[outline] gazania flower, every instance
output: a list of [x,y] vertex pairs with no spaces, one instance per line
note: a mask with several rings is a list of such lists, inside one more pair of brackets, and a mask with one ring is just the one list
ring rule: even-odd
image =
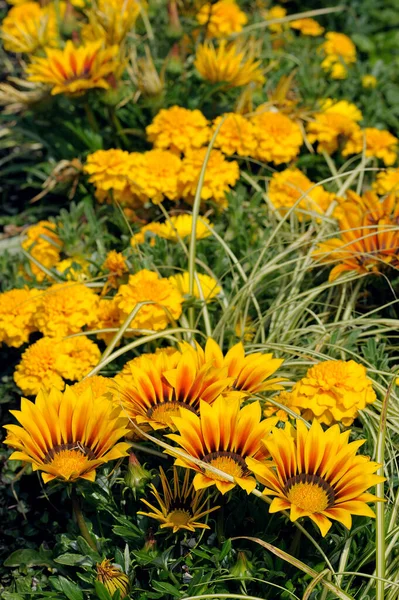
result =
[[[222,209],[226,208],[228,204],[226,194],[230,188],[234,186],[238,179],[240,173],[237,161],[226,161],[223,154],[218,150],[212,150],[207,165],[203,185],[201,191],[201,199],[204,201],[212,201]],[[203,148],[188,153],[182,162],[182,168],[179,177],[182,197],[188,202],[192,203],[194,199],[200,174],[205,158],[207,150]]]
[[[41,221],[31,226],[24,232],[25,237],[22,242],[22,248],[31,255],[33,259],[48,269],[55,267],[60,259],[60,254],[63,244],[56,231],[56,225],[48,221]],[[42,270],[36,262],[30,261],[30,269],[39,282],[47,277],[46,273]]]
[[[169,220],[161,224],[161,227],[157,234],[158,236],[173,242],[177,242],[179,238],[186,240],[191,234],[193,223],[192,214],[178,214],[180,215],[171,216]],[[196,222],[196,240],[201,240],[211,235],[211,232],[206,225],[212,226],[208,218],[201,216],[199,216]]]
[[363,130],[356,130],[343,148],[342,155],[345,156],[362,153],[364,148],[366,157],[376,157],[383,161],[386,166],[391,166],[396,162],[398,154],[398,146],[399,140],[388,131],[375,128],[367,128]]
[[377,85],[377,78],[373,75],[369,74],[365,74],[367,75],[362,76],[361,80],[362,86],[365,89],[374,89]]
[[[201,288],[202,296],[205,302],[207,303],[211,301],[221,292],[221,288],[216,280],[209,275],[197,273],[198,281],[194,280],[193,296],[198,299],[201,299],[201,295],[199,287]],[[189,295],[189,274],[186,270],[185,272],[169,277],[169,281],[176,287],[183,296]]]
[[37,309],[35,298],[39,292],[34,289],[30,290],[26,288],[21,289],[13,289],[0,294],[0,342],[16,348],[27,342],[31,333],[36,330],[33,317]]
[[313,37],[323,35],[324,29],[315,19],[309,18],[297,19],[299,20],[291,21],[290,24],[291,28],[298,30],[302,35],[309,36]]
[[374,513],[366,503],[380,500],[365,490],[386,479],[374,474],[380,465],[356,453],[365,440],[348,443],[350,431],[341,433],[338,424],[324,431],[318,422],[314,421],[309,431],[303,422],[298,420],[296,426],[296,439],[292,435],[290,430],[274,429],[271,435],[264,440],[264,445],[270,454],[273,462],[262,462],[248,458],[245,463],[265,487],[264,495],[275,496],[269,508],[271,513],[289,509],[291,522],[307,515],[318,527],[324,537],[332,526],[331,519],[340,522],[350,530],[352,522],[351,515],[374,517]]
[[207,144],[210,138],[209,122],[199,110],[191,110],[177,106],[173,106],[167,109],[161,109],[146,130],[148,140],[154,144],[154,147],[164,150],[169,150],[176,154],[184,153],[192,149],[200,148]]
[[148,242],[152,247],[155,245],[158,235],[162,228],[162,224],[157,222],[153,222],[143,226],[130,240],[130,245],[134,248],[138,245]]
[[121,319],[126,319],[134,308],[141,303],[149,303],[143,304],[131,322],[130,327],[141,329],[151,329],[157,331],[166,328],[171,319],[178,319],[182,311],[182,303],[183,299],[180,293],[166,278],[161,278],[154,272],[144,269],[130,276],[127,284],[120,286],[115,298],[115,302],[121,313]]
[[207,3],[201,8],[196,17],[199,24],[206,27],[206,35],[208,38],[217,37],[215,38],[227,37],[234,33],[239,33],[246,24],[248,20],[245,14],[239,7],[234,0],[220,0],[213,4]]
[[317,185],[313,183],[298,169],[287,169],[281,172],[274,172],[269,182],[268,195],[270,200],[273,205],[282,212],[290,208],[296,204],[295,212],[300,220],[306,219],[314,213],[324,214],[331,203],[334,199],[334,194],[326,191],[322,185]]
[[336,151],[341,140],[349,139],[352,136],[360,129],[358,123],[363,118],[361,113],[356,106],[344,100],[337,102],[331,99],[325,99],[321,106],[321,110],[313,115],[314,120],[310,121],[307,127],[308,139],[310,143],[318,142],[318,152],[326,151],[329,155]]
[[350,38],[344,34],[335,32],[328,32],[325,37],[325,41],[320,48],[325,55],[325,57],[322,63],[322,68],[326,71],[330,72],[333,79],[345,79],[347,75],[347,66],[356,62],[356,47]]
[[193,480],[195,491],[214,485],[223,494],[231,490],[237,484],[249,494],[256,487],[256,482],[250,474],[245,461],[247,457],[261,458],[265,455],[261,445],[261,440],[269,434],[277,419],[268,419],[261,421],[261,411],[260,404],[256,402],[246,405],[241,410],[239,400],[234,397],[220,397],[211,405],[201,400],[199,416],[186,409],[180,409],[180,416],[171,418],[180,435],[168,433],[167,437],[174,441],[189,455],[223,471],[234,478],[234,482],[230,482],[225,478],[208,470],[204,470],[188,460],[180,458],[175,459],[175,465],[198,471]]
[[398,195],[399,191],[399,169],[387,169],[386,171],[382,171],[377,174],[376,179],[373,184],[373,190],[377,193],[381,195],[389,194]]
[[151,492],[158,506],[155,506],[142,497],[141,501],[150,509],[151,512],[138,511],[138,514],[153,518],[161,523],[160,529],[170,528],[174,534],[181,530],[187,530],[193,532],[197,529],[209,529],[208,525],[199,520],[221,507],[217,506],[210,508],[206,508],[208,498],[204,497],[204,491],[199,492],[195,490],[189,480],[189,470],[185,471],[183,483],[180,485],[178,470],[173,466],[173,487],[171,486],[165,473],[160,466],[160,476],[163,494],[161,495],[154,485],[150,484]]
[[40,470],[45,483],[57,478],[66,481],[74,481],[80,478],[94,482],[97,468],[110,461],[127,455],[128,443],[117,441],[126,434],[126,419],[120,417],[120,408],[115,409],[108,399],[103,397],[95,398],[90,388],[78,396],[69,388],[63,393],[53,388],[49,394],[40,391],[34,403],[22,397],[20,411],[10,411],[21,425],[8,425],[4,427],[18,438],[17,450],[10,456],[9,460],[21,460],[32,464],[33,470]]
[[241,156],[254,156],[257,144],[255,136],[255,129],[250,120],[237,113],[230,113],[216,118],[212,129],[216,130],[222,119],[225,118],[215,141],[215,148],[219,148],[224,154],[228,155],[237,154]]
[[198,46],[194,63],[197,70],[203,78],[213,84],[225,83],[227,87],[239,87],[247,85],[251,83],[263,84],[265,79],[261,69],[261,61],[256,59],[256,52],[250,48],[247,50],[242,49],[235,43],[231,43],[227,45],[225,40],[222,40],[217,48],[209,42],[207,42]]
[[105,586],[111,597],[113,597],[116,591],[119,590],[121,600],[122,599],[128,596],[130,586],[128,577],[118,565],[114,564],[108,559],[104,559],[102,562],[96,565],[97,573],[97,580],[101,582]]
[[103,40],[101,40],[77,47],[71,41],[67,41],[64,49],[46,49],[46,57],[33,57],[32,62],[27,68],[28,77],[29,81],[47,84],[52,87],[51,94],[54,95],[62,93],[73,96],[81,95],[90,89],[97,88],[107,89],[111,87],[109,80],[118,68],[118,60],[119,49],[116,45],[103,49]]
[[285,115],[279,112],[266,111],[260,107],[257,112],[252,118],[251,121],[254,126],[257,145],[255,157],[266,162],[272,162],[277,165],[290,161],[298,155],[303,141],[301,130],[298,124]]
[[59,361],[56,365],[64,378],[74,381],[82,379],[99,361],[101,356],[100,350],[96,344],[86,336],[80,336],[64,339],[61,343],[61,349],[59,357]]
[[[12,7],[2,22],[0,32],[4,47],[9,52],[22,53],[22,52],[31,54],[45,47],[57,46],[58,38],[56,16],[54,6],[50,5],[42,8],[38,2],[26,2],[22,5]],[[60,7],[62,11],[62,3]]]
[[121,2],[118,0],[97,0],[92,10],[87,12],[89,23],[82,28],[82,36],[84,40],[91,42],[103,38],[105,39],[107,46],[117,45],[121,45],[129,32],[134,26],[137,19],[140,13],[140,4],[144,9],[145,0],[124,0]]

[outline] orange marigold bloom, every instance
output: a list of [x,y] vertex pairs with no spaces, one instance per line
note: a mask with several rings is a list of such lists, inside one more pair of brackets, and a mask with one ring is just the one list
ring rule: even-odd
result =
[[33,57],[32,62],[27,68],[28,80],[34,82],[47,84],[52,87],[51,94],[54,95],[62,93],[73,96],[81,95],[89,89],[96,88],[109,89],[111,86],[109,80],[111,76],[115,77],[119,61],[119,47],[115,45],[103,49],[103,39],[77,47],[71,41],[67,41],[64,49],[46,49],[46,57]]
[[148,140],[154,144],[154,147],[164,150],[169,150],[177,154],[184,153],[192,149],[199,148],[207,144],[210,138],[209,122],[199,110],[191,110],[177,106],[173,106],[167,109],[161,109],[146,130]]
[[246,24],[248,20],[246,15],[239,7],[234,0],[220,0],[213,4],[207,3],[199,10],[196,17],[199,24],[206,26],[206,36],[210,38],[214,37],[218,38],[230,36],[233,33],[239,33]]
[[37,294],[39,294],[38,290],[25,288],[23,289],[13,289],[0,294],[0,344],[4,343],[9,346],[18,347],[27,342],[31,333],[36,330],[34,323],[34,315],[37,309],[36,298]]
[[117,287],[117,283],[118,279],[122,277],[124,273],[128,271],[126,260],[123,255],[112,249],[107,255],[105,260],[102,266],[102,269],[109,272],[108,277],[108,285],[112,287]]
[[364,148],[366,157],[375,157],[381,159],[386,166],[391,166],[396,162],[398,154],[398,146],[399,140],[388,131],[375,128],[367,128],[363,130],[356,130],[347,142],[342,152],[343,156],[362,153]]
[[350,38],[344,34],[335,32],[328,32],[325,37],[325,41],[320,48],[325,55],[322,65],[323,70],[330,72],[333,79],[344,79],[347,75],[347,66],[356,62],[356,47]]
[[257,149],[255,153],[255,157],[266,162],[272,162],[277,165],[290,161],[298,155],[303,141],[301,130],[298,124],[285,115],[279,112],[265,111],[261,106],[251,120],[255,130],[255,135],[257,143]]
[[307,127],[308,139],[310,143],[318,142],[318,152],[326,151],[329,155],[336,151],[341,140],[348,139],[360,130],[358,123],[363,118],[361,113],[355,105],[343,100],[338,102],[332,99],[327,99],[322,102],[321,110],[313,115],[314,120],[310,121]]
[[223,118],[225,118],[215,141],[214,147],[220,149],[224,154],[228,155],[237,154],[241,156],[254,156],[257,145],[255,134],[255,128],[252,122],[240,114],[236,113],[230,113],[216,118],[214,121],[213,129],[216,130]]

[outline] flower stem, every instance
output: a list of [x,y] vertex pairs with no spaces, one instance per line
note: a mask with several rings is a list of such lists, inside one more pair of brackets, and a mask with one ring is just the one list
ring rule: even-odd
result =
[[73,513],[81,534],[84,539],[95,552],[99,552],[98,551],[97,547],[89,531],[86,523],[84,517],[79,501],[76,495],[75,490],[72,493],[72,501]]

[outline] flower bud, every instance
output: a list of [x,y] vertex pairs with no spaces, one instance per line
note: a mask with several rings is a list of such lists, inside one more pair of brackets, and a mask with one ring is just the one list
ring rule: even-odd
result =
[[128,597],[129,587],[129,578],[121,569],[118,565],[112,564],[111,560],[105,559],[100,563],[96,565],[97,571],[97,580],[101,582],[105,586],[112,598],[117,589],[120,591],[120,598],[122,599]]
[[128,469],[124,479],[125,485],[131,489],[136,499],[136,494],[142,493],[146,485],[152,478],[151,473],[141,466],[135,454],[132,451],[129,456],[129,460]]
[[253,572],[253,565],[248,559],[244,551],[239,551],[237,554],[237,560],[235,564],[230,568],[230,574],[235,577],[240,579],[247,578],[251,576]]

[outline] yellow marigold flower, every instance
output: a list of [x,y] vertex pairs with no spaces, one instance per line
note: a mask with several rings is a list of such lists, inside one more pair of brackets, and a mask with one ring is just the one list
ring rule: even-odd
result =
[[183,298],[176,288],[165,278],[161,278],[154,272],[144,269],[133,275],[130,275],[128,283],[120,287],[115,297],[115,301],[121,312],[121,316],[123,320],[127,318],[135,307],[141,303],[149,303],[140,307],[136,315],[130,323],[131,328],[156,330],[161,330],[167,327],[171,319],[178,319],[182,312],[182,304]]
[[0,342],[12,347],[18,347],[27,342],[31,333],[36,330],[33,317],[37,309],[36,297],[39,292],[37,290],[24,288],[25,289],[13,289],[0,294]]
[[108,394],[112,393],[113,389],[113,380],[107,377],[92,375],[94,376],[87,377],[81,381],[72,385],[71,388],[76,395],[80,396],[83,392],[89,388],[92,390],[94,397],[99,397]]
[[165,150],[169,150],[177,154],[184,153],[192,149],[199,148],[207,144],[210,138],[209,122],[199,110],[191,110],[177,106],[173,106],[170,108],[160,110],[146,130],[148,140],[154,144],[155,148],[159,148]]
[[130,167],[129,158],[129,153],[119,149],[112,149],[108,150],[99,150],[89,155],[83,170],[89,175],[89,182],[93,183],[96,188],[107,191],[111,189],[114,190],[122,191],[127,187]]
[[179,200],[179,175],[181,168],[181,159],[173,153],[169,151],[159,149],[155,149],[141,154],[132,152],[130,164],[130,188],[133,194],[142,202],[150,200],[155,204],[160,204],[166,197],[170,200]]
[[[201,191],[201,199],[204,201],[212,201],[222,209],[226,208],[228,204],[226,194],[230,188],[234,186],[238,179],[240,174],[238,163],[235,161],[226,161],[224,155],[218,150],[212,150],[207,165],[203,185]],[[182,168],[180,175],[181,195],[188,203],[193,202],[195,195],[201,170],[207,153],[207,148],[201,149],[189,152],[182,162]]]
[[199,24],[206,26],[206,37],[210,38],[214,37],[216,38],[227,37],[234,33],[239,33],[248,21],[247,17],[243,11],[242,12],[234,0],[220,0],[213,4],[206,3],[197,14],[196,18]]
[[198,45],[194,64],[201,76],[212,84],[225,83],[227,87],[239,87],[247,85],[251,83],[263,84],[265,79],[261,69],[261,60],[256,60],[255,52],[250,48],[247,50],[241,48],[238,44],[234,43],[227,44],[225,40],[222,40],[217,48],[209,42]]
[[[210,302],[221,292],[221,288],[216,280],[208,275],[197,273],[198,281],[194,280],[193,296],[198,299],[201,299],[199,285],[201,288],[203,298],[206,303]],[[183,296],[189,296],[189,274],[188,271],[169,277],[169,281],[176,287]]]
[[341,140],[348,139],[360,129],[358,123],[363,118],[361,113],[355,105],[343,100],[338,102],[331,99],[326,99],[321,106],[321,110],[313,115],[314,120],[309,122],[307,127],[308,139],[310,143],[318,142],[318,152],[326,151],[329,155],[336,151]]
[[[267,418],[274,416],[280,421],[284,422],[288,421],[289,417],[288,413],[283,409],[268,401],[267,400],[264,406],[263,415]],[[291,400],[291,393],[287,391],[281,391],[278,395],[273,397],[273,400],[277,401],[280,405],[286,406],[298,413],[301,413],[297,408],[292,405]]]
[[53,387],[62,390],[65,384],[63,379],[59,371],[59,360],[60,342],[52,338],[44,337],[39,340],[27,348],[22,355],[22,358],[14,373],[14,381],[24,394],[29,395],[34,395],[38,393],[42,387],[47,390]]
[[325,37],[325,42],[322,44],[321,49],[324,53],[325,57],[322,63],[322,67],[325,71],[329,71],[333,79],[342,79],[346,78],[347,74],[346,66],[356,62],[356,47],[350,38],[344,34],[335,32],[328,32]]
[[119,590],[121,600],[122,599],[128,597],[130,585],[128,577],[121,569],[118,565],[111,563],[111,560],[105,559],[96,565],[97,573],[97,580],[101,582],[105,586],[111,597],[113,597],[116,591]]
[[296,204],[295,211],[300,221],[301,220],[311,217],[313,213],[324,214],[331,203],[334,199],[335,195],[326,191],[322,185],[317,185],[312,182],[298,169],[287,169],[281,172],[274,172],[269,182],[268,195],[271,202],[277,209],[289,209]]
[[381,159],[387,167],[395,164],[398,154],[398,146],[399,140],[388,131],[375,128],[367,128],[363,130],[356,130],[347,142],[342,152],[343,156],[362,153],[364,146],[366,157],[375,157]]
[[100,298],[97,309],[93,315],[92,318],[88,324],[88,329],[114,329],[115,331],[96,333],[97,339],[104,340],[107,345],[110,342],[121,324],[121,314],[117,304],[114,298],[110,299],[104,298]]
[[374,89],[377,85],[377,78],[371,74],[367,74],[361,77],[361,79],[362,87],[366,89]]
[[53,4],[42,8],[38,2],[27,2],[12,8],[4,19],[2,23],[0,31],[3,42],[4,49],[10,52],[21,53],[33,53],[42,48],[52,46],[57,46],[58,42],[56,15]]
[[104,287],[103,293],[110,288],[118,288],[118,281],[128,270],[126,260],[123,255],[112,249],[107,255],[102,267],[103,270],[108,271],[107,276],[107,281]]
[[381,195],[389,194],[393,194],[397,195],[399,192],[399,169],[388,169],[388,170],[380,172],[377,174],[375,182],[373,184],[373,190]]
[[52,285],[45,291],[40,294],[38,301],[38,308],[35,317],[35,323],[39,331],[51,337],[63,337],[78,332],[91,321],[97,308],[98,298],[94,292],[81,283],[72,283],[66,282]]
[[74,257],[65,259],[59,262],[54,266],[57,271],[65,276],[68,281],[83,281],[88,279],[90,275],[89,269],[90,263],[83,258],[78,257]]
[[[263,13],[263,16],[265,20],[281,19],[285,17],[288,11],[283,7],[277,5],[272,7],[268,10]],[[285,28],[290,26],[289,22],[285,24],[283,23],[272,23],[268,25],[268,27],[272,33],[281,33]]]
[[245,462],[246,458],[250,457],[259,458],[264,457],[264,451],[261,445],[261,440],[267,436],[278,420],[273,418],[261,421],[261,410],[259,402],[253,402],[240,409],[240,401],[234,397],[220,397],[211,405],[201,400],[199,416],[184,408],[180,408],[180,416],[171,418],[180,435],[171,433],[166,436],[178,444],[188,454],[207,463],[211,466],[221,470],[234,478],[234,482],[230,482],[222,476],[201,468],[188,460],[179,458],[175,459],[175,465],[195,470],[196,474],[193,481],[194,489],[198,491],[213,485],[223,494],[231,490],[237,484],[249,494],[256,486],[256,481],[250,474]]
[[255,134],[255,128],[251,121],[238,113],[229,113],[215,119],[213,129],[215,131],[224,117],[226,118],[220,129],[215,142],[214,147],[220,149],[224,154],[228,155],[237,154],[241,156],[254,156],[257,145]]
[[299,19],[291,22],[290,24],[291,28],[298,30],[302,35],[309,36],[318,36],[323,35],[324,29],[315,19],[309,18],[302,18],[304,19]]
[[178,471],[176,467],[173,467],[173,489],[170,484],[166,475],[161,466],[160,469],[160,478],[163,492],[162,496],[154,485],[150,484],[151,492],[158,506],[158,508],[145,499],[140,499],[152,512],[137,511],[138,513],[161,522],[160,529],[171,528],[173,533],[183,530],[194,532],[197,529],[209,529],[208,525],[200,521],[203,517],[220,508],[220,506],[216,506],[211,508],[206,508],[208,503],[207,497],[204,498],[205,491],[196,491],[189,480],[190,476],[188,470],[185,471],[184,478],[182,485],[180,484]]
[[61,346],[59,358],[59,370],[66,379],[73,381],[82,379],[92,368],[98,364],[101,356],[100,350],[96,344],[86,336],[79,336],[65,339],[61,342]]
[[120,45],[124,40],[129,32],[134,26],[137,19],[140,13],[140,4],[144,9],[145,0],[123,0],[123,3],[118,0],[97,0],[92,9],[87,12],[89,23],[82,28],[82,37],[84,41],[92,42],[104,37],[107,46]]
[[63,93],[72,96],[78,96],[93,88],[109,89],[111,86],[109,82],[110,77],[114,75],[119,63],[119,46],[111,46],[103,49],[103,39],[77,47],[71,41],[67,41],[64,49],[46,49],[46,57],[32,57],[32,63],[27,67],[28,81],[43,83],[52,87],[50,94],[54,95]]
[[350,530],[352,523],[351,514],[372,517],[376,516],[366,502],[374,502],[380,499],[365,491],[377,483],[383,482],[385,478],[374,474],[380,466],[365,456],[355,454],[365,440],[348,441],[350,431],[341,433],[338,424],[324,431],[318,422],[314,421],[309,431],[303,422],[298,420],[296,424],[296,438],[289,429],[273,429],[272,433],[263,442],[273,461],[262,461],[246,458],[246,464],[265,487],[263,494],[274,497],[269,510],[273,514],[283,510],[290,510],[290,520],[295,521],[302,517],[309,517],[319,528],[324,537],[332,525],[331,519],[337,520]]
[[[62,242],[56,232],[56,225],[48,221],[41,221],[31,226],[24,232],[25,237],[21,244],[23,249],[27,252],[37,261],[47,269],[53,268],[59,261],[62,248]],[[30,260],[30,267],[33,274],[39,282],[44,280],[47,276],[45,272],[34,262]]]
[[34,403],[22,398],[20,411],[10,411],[21,425],[5,425],[6,429],[18,437],[18,449],[10,456],[9,460],[20,460],[31,463],[33,470],[42,471],[42,476],[45,483],[57,478],[64,481],[74,481],[80,478],[95,481],[96,469],[109,461],[126,456],[129,443],[117,441],[126,434],[127,419],[121,417],[119,408],[115,408],[107,398],[94,396],[90,388],[78,396],[69,388],[63,393],[53,388],[49,394],[43,391],[39,392]]
[[301,130],[298,124],[285,115],[279,112],[266,111],[261,109],[251,119],[254,126],[257,145],[257,149],[255,153],[255,157],[266,162],[272,162],[276,165],[291,161],[298,155],[303,141]]

